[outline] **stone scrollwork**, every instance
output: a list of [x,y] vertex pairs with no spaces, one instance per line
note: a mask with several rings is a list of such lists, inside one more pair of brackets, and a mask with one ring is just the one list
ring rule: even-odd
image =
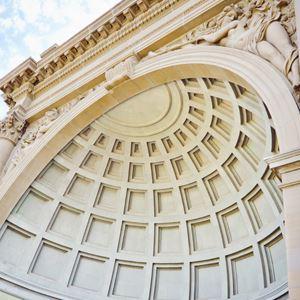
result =
[[12,95],[3,94],[2,97],[3,98],[5,103],[8,105],[9,109],[13,109],[16,104],[16,103],[11,96]]
[[149,53],[149,56],[157,55],[172,50],[188,47],[195,45],[217,45],[234,48],[250,52],[259,56],[267,60],[283,73],[290,81],[296,93],[300,93],[300,80],[298,50],[295,43],[295,14],[292,1],[288,0],[244,0],[236,4],[233,4],[224,8],[220,14],[184,36],[178,41],[161,49],[154,53]]
[[14,150],[9,161],[9,163],[4,170],[5,174],[15,167],[25,156],[28,151],[40,138],[46,134],[58,118],[64,114],[70,111],[78,102],[82,100],[86,96],[81,96],[60,107],[51,109],[44,114],[44,116],[34,123],[29,126],[17,145]]
[[10,112],[4,120],[0,121],[0,138],[4,138],[10,140],[15,146],[19,140],[24,132],[26,128],[26,122],[22,117],[20,113],[19,114],[17,110]]
[[27,130],[24,136],[20,142],[21,149],[25,149],[38,139],[42,137],[51,127],[54,123],[58,117],[72,109],[79,101],[80,100],[76,99],[61,107],[57,108],[53,108],[45,113],[43,117],[32,127]]

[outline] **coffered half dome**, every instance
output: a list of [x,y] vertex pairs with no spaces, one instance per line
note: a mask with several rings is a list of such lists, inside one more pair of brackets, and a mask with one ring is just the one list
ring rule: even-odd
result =
[[230,81],[199,77],[184,78],[157,86],[132,97],[113,108],[86,127],[59,152],[33,182],[14,208],[2,229],[0,241],[0,271],[12,281],[43,294],[33,295],[38,299],[54,297],[65,299],[104,299],[108,298],[131,299],[269,299],[286,288],[287,281],[281,194],[278,185],[280,178],[268,168],[263,158],[279,150],[272,120],[259,96],[241,85]]

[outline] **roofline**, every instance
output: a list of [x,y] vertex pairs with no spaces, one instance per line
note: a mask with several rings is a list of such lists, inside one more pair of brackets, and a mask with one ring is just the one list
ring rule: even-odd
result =
[[[107,31],[109,31],[103,27],[107,26],[108,27],[116,22],[122,27],[121,22],[117,18],[128,11],[129,9],[136,5],[140,7],[140,6],[144,4],[147,6],[163,1],[161,0],[123,0],[117,4],[101,16],[88,25],[66,41],[62,44],[58,46],[47,54],[47,51],[49,48],[43,51],[44,57],[37,61],[30,57],[9,72],[4,77],[0,78],[0,89],[7,93],[5,90],[8,85],[11,85],[11,88],[9,88],[9,92],[14,89],[11,83],[24,72],[27,70],[33,73],[40,68],[50,63],[54,60],[59,58],[59,56],[63,55],[77,44],[79,43],[93,33],[102,28]],[[16,86],[19,87],[20,84]]]

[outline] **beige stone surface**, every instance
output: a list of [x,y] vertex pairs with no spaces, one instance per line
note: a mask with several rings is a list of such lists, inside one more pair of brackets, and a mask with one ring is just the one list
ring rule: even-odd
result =
[[[299,177],[300,120],[297,106],[298,58],[295,54],[298,19],[291,1],[240,1],[126,0],[61,46],[56,46],[43,52],[41,61],[28,60],[0,80],[0,84],[13,114],[21,110],[29,126],[20,129],[12,144],[7,138],[6,121],[1,123],[5,135],[0,137],[0,167],[6,163],[5,174],[1,177],[0,196],[0,290],[5,291],[3,300],[7,293],[26,299],[229,299],[284,299],[288,290],[290,299],[299,299],[300,253],[299,230]],[[268,52],[269,47],[277,47],[278,51]]]
[[188,299],[190,294],[193,299],[226,298],[268,298],[271,292],[278,296],[286,292],[287,277],[281,194],[276,182],[276,176],[263,160],[266,154],[278,152],[276,137],[272,132],[272,124],[260,98],[256,94],[233,82],[211,78],[193,77],[173,81],[142,92],[122,102],[85,127],[49,162],[22,196],[4,223],[0,239],[0,268],[12,278],[18,277],[28,284],[39,287],[41,293],[50,297],[85,299],[119,297],[123,299]]

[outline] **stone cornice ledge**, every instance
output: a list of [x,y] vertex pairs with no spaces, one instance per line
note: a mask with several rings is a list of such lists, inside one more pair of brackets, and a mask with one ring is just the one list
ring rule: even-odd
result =
[[[72,59],[68,59],[64,62],[64,66],[58,70],[54,69],[47,75],[47,69],[50,63],[45,66],[41,67],[37,70],[42,77],[36,85],[34,93],[38,94],[43,90],[56,83],[60,81],[65,77],[69,75],[74,71],[87,63],[87,62],[96,57],[124,37],[144,24],[145,24],[181,0],[158,0],[155,2],[159,2],[159,5],[153,6],[145,11],[130,22],[121,27],[104,38],[97,41],[95,39],[95,45],[92,47],[87,47],[87,49],[79,55],[74,53],[74,57]],[[54,59],[57,60],[57,57]],[[40,74],[41,72],[44,74]]]
[[278,185],[280,189],[285,189],[293,187],[300,184],[299,169],[300,171],[300,149],[296,149],[288,152],[283,153],[275,155],[272,157],[266,158],[265,160],[271,168],[282,175],[282,184]]
[[[96,78],[101,78],[97,84],[105,80],[104,72],[133,55],[137,54],[144,49],[155,43],[169,34],[169,35],[182,26],[183,18],[186,22],[190,22],[200,15],[218,7],[219,10],[222,6],[225,0],[194,0],[184,4],[177,9],[173,9],[170,13],[166,15],[159,21],[159,25],[152,24],[136,36],[131,37],[131,43],[129,44],[126,42],[111,48],[110,51],[99,54],[98,51],[100,44],[83,55],[56,73],[47,78],[45,81],[34,88],[33,94],[35,98],[27,112],[26,119],[34,119],[43,111],[48,107],[67,96],[70,92],[75,92]],[[38,96],[38,93],[44,88],[53,84],[52,88],[45,91],[45,92]],[[168,3],[175,2],[181,0],[168,0]],[[91,57],[95,58],[88,64],[87,62]],[[160,10],[165,2],[160,2]],[[60,82],[59,86],[54,85],[56,81]],[[187,10],[189,13],[187,16]],[[76,69],[78,70],[72,73]]]
[[266,163],[270,166],[271,169],[275,169],[279,171],[283,174],[283,173],[287,173],[296,170],[300,169],[300,149],[296,149],[288,152],[278,154],[271,157],[269,157],[265,158]]
[[[92,49],[99,43],[103,49],[115,42],[130,32],[135,27],[148,21],[179,0],[124,0],[115,7],[89,25],[70,39],[60,46],[56,46],[50,51],[45,50],[42,54],[43,58],[37,62],[30,58],[13,70],[10,73],[0,80],[0,88],[5,94],[9,94],[24,83],[30,81],[36,85],[60,70],[66,65],[72,62],[78,57]],[[30,70],[29,77],[22,77],[22,67],[28,63],[30,60],[32,64]],[[17,85],[13,84],[17,80]]]
[[32,75],[33,75],[37,68],[37,64],[35,60],[30,57],[10,72],[7,75],[0,79],[0,85],[1,89],[7,91],[7,93],[10,93],[17,88],[19,88],[22,84],[24,79],[28,81]]

